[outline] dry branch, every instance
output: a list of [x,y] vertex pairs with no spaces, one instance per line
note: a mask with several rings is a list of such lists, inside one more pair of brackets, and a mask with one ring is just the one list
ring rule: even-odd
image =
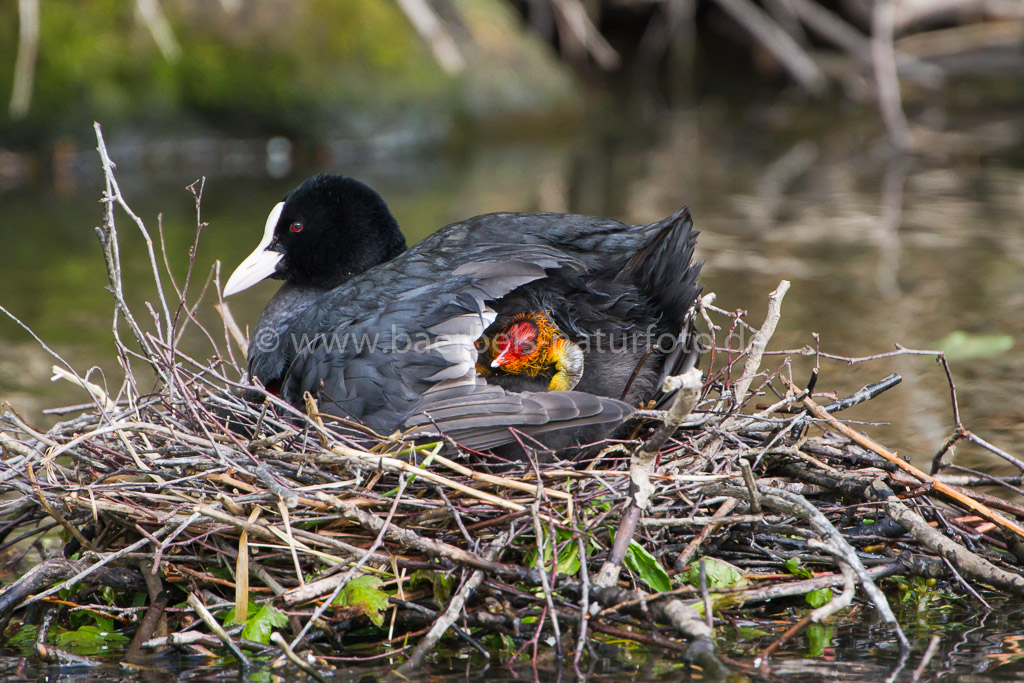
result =
[[783,280],[769,297],[769,305],[765,320],[762,326],[755,334],[747,350],[747,358],[741,376],[734,385],[734,401],[737,406],[742,406],[746,398],[749,387],[760,366],[762,357],[781,317],[781,304],[790,287],[790,281]]
[[937,491],[951,498],[959,503],[1024,538],[1024,527],[969,496],[925,473],[891,451],[882,446],[869,437],[852,429],[830,415],[810,397],[806,397],[802,400],[814,416],[824,421],[828,427],[882,457],[887,461],[934,487]]

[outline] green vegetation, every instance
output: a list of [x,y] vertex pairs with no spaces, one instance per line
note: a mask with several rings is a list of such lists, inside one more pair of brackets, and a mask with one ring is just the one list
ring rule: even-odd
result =
[[700,587],[700,563],[704,562],[705,578],[707,587],[712,590],[731,586],[745,585],[749,582],[739,568],[732,564],[712,557],[704,557],[690,562],[689,568],[680,574],[679,578],[683,584],[696,587]]
[[[164,3],[180,50],[179,58],[164,58],[145,25],[136,19],[132,3],[102,0],[94,3],[59,1],[44,3],[41,8],[39,58],[30,114],[26,126],[77,129],[85,116],[106,120],[131,119],[158,121],[182,114],[227,125],[247,125],[290,132],[301,129],[322,117],[327,107],[359,107],[372,97],[375,102],[404,93],[414,96],[443,95],[449,85],[396,5],[375,0],[349,0],[345,3],[305,2],[288,7],[266,3],[232,14],[214,2],[185,9],[185,4]],[[6,47],[5,61],[12,64],[17,42],[17,5],[9,2],[0,9],[0,40]],[[10,92],[12,73],[5,69],[0,76],[0,92]]]
[[900,616],[908,623],[915,623],[926,626],[935,621],[943,621],[941,615],[954,607],[952,601],[956,600],[956,595],[938,588],[936,578],[918,576],[908,577],[897,575],[890,578],[897,585],[899,596],[897,604],[901,611]]
[[388,594],[378,589],[382,582],[379,578],[371,575],[361,575],[350,580],[340,592],[333,604],[358,608],[376,627],[383,626],[384,612],[388,604]]
[[[805,600],[811,607],[816,609],[831,601],[832,596],[831,589],[827,588],[812,590],[805,595]],[[813,572],[802,566],[799,558],[792,557],[786,560],[785,565],[786,570],[791,574],[801,579],[810,579],[814,578]]]
[[950,333],[935,345],[946,354],[947,361],[959,361],[998,356],[1012,349],[1014,345],[1014,338],[1006,334],[971,334],[958,330]]
[[[147,25],[136,16],[133,3],[102,0],[91,3],[55,0],[41,4],[38,57],[30,111],[24,120],[12,121],[6,113],[0,119],[0,132],[27,141],[45,135],[82,132],[94,120],[180,126],[182,121],[228,129],[234,133],[310,135],[338,129],[371,132],[386,124],[427,117],[452,119],[481,114],[497,103],[551,110],[567,99],[567,78],[549,50],[519,30],[509,9],[498,0],[466,0],[458,4],[468,33],[459,44],[468,68],[459,75],[446,75],[396,3],[377,0],[305,0],[288,3],[256,3],[232,12],[219,3],[162,2],[178,54],[163,55]],[[0,5],[0,61],[13,65],[18,43],[18,3]],[[9,97],[13,80],[13,69],[0,70],[0,92]]]
[[635,541],[631,540],[624,558],[623,564],[636,574],[650,589],[659,592],[665,592],[672,589],[671,581],[666,571],[652,554]]

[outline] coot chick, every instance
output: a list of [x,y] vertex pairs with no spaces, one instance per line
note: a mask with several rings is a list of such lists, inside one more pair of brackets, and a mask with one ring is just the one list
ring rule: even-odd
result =
[[[366,185],[345,176],[321,175],[306,180],[271,211],[261,243],[227,280],[224,295],[234,294],[269,276],[285,280],[254,327],[248,355],[250,376],[298,407],[306,390],[314,393],[323,412],[358,420],[380,433],[416,427],[424,434],[442,431],[469,448],[488,449],[517,439],[510,426],[557,448],[601,439],[632,412],[630,405],[652,394],[671,357],[651,351],[658,338],[675,339],[700,288],[695,284],[700,265],[691,265],[696,234],[686,209],[649,226],[630,226],[610,219],[552,213],[493,213],[446,226],[410,249],[381,197]],[[543,312],[584,352],[584,371],[574,391],[549,391],[550,379],[497,371],[485,379],[475,370],[480,357],[476,344],[488,329],[499,333],[518,315]]]
[[[488,376],[490,367],[507,375],[522,375],[531,379],[541,376],[548,378],[547,389],[551,391],[564,391],[573,389],[582,377],[585,364],[585,355],[581,348],[565,336],[545,311],[530,311],[516,314],[506,327],[498,329],[496,333],[489,329],[486,334],[485,360],[488,355],[491,362],[486,366],[478,365],[478,371]],[[494,378],[498,383],[505,380]]]

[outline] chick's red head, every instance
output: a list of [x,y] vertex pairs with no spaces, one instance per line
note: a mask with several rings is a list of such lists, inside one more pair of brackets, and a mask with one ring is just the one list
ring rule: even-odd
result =
[[539,350],[538,339],[538,326],[531,320],[520,320],[508,326],[495,340],[496,354],[491,363],[491,367],[498,368],[511,373],[521,372],[527,367],[533,364],[533,357],[537,355]]

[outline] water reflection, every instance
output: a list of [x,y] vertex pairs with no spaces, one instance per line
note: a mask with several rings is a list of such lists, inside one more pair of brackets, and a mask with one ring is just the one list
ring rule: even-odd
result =
[[[279,181],[267,179],[265,141],[213,140],[149,144],[108,131],[125,195],[154,232],[160,218],[172,264],[180,273],[195,230],[195,207],[184,185],[207,174],[198,272],[205,274],[217,257],[230,269],[252,249],[269,208],[305,174],[325,169],[354,174],[383,193],[412,242],[449,221],[497,210],[557,210],[605,215],[637,222],[656,220],[688,202],[702,231],[698,250],[706,262],[704,283],[724,309],[746,309],[755,323],[763,316],[768,294],[783,277],[793,282],[772,349],[797,348],[813,342],[812,333],[820,333],[822,349],[852,357],[889,351],[895,342],[911,348],[930,348],[952,331],[1024,335],[1024,169],[1011,162],[966,156],[947,161],[891,157],[852,119],[827,111],[797,132],[774,110],[737,109],[712,101],[636,119],[619,111],[562,138],[500,144],[479,140],[452,150],[403,144],[401,137],[372,143],[343,141],[294,150],[295,172]],[[77,149],[68,162],[78,178],[56,197],[50,185],[6,191],[0,204],[6,256],[0,279],[2,302],[78,367],[100,366],[110,381],[119,376],[110,354],[111,301],[92,227],[99,222],[99,170],[90,149]],[[849,411],[848,418],[891,424],[875,430],[880,440],[925,463],[953,427],[948,390],[942,371],[926,358],[898,357],[861,365],[826,363],[817,387],[845,392],[898,371],[905,383],[884,397]],[[1016,386],[1024,368],[1024,344],[1000,356],[953,364],[965,424],[1010,451],[1024,433],[1024,401]],[[44,406],[83,401],[72,388],[48,383],[50,361],[14,324],[0,321],[0,394],[35,420]],[[141,242],[122,218],[123,255],[134,301],[152,297]],[[237,320],[252,324],[276,284],[266,283],[231,302]],[[187,353],[209,354],[197,334],[183,343]],[[805,378],[814,360],[800,359],[793,371]],[[961,446],[963,462],[971,462],[971,447]],[[280,143],[274,161],[281,170]]]
[[[955,606],[937,623],[907,627],[907,634],[914,646],[914,653],[902,658],[886,626],[869,624],[867,619],[842,617],[818,646],[821,650],[808,657],[815,646],[803,635],[793,639],[770,659],[771,680],[804,681],[909,681],[921,663],[921,655],[933,635],[942,635],[935,653],[915,680],[1019,681],[1024,674],[1024,636],[1020,635],[1021,606],[1007,602],[992,612],[972,615]],[[596,657],[587,658],[580,679],[569,658],[561,662],[543,653],[531,664],[529,652],[508,665],[501,659],[489,662],[465,645],[457,644],[440,648],[415,680],[478,681],[660,681],[705,680],[679,657],[636,644],[594,642]],[[114,662],[100,668],[48,666],[10,653],[0,654],[0,675],[7,681],[37,681],[48,677],[65,681],[97,681],[105,677],[125,681],[186,681],[239,680],[237,671],[230,661],[168,652],[157,656],[137,667],[120,667]],[[721,655],[729,659],[735,676],[728,680],[759,680],[752,663],[759,652],[792,623],[791,616],[781,615],[774,633],[765,632],[770,619],[719,625]],[[330,680],[343,681],[382,680],[395,664],[364,651],[356,638],[343,656],[326,658],[336,667]]]

